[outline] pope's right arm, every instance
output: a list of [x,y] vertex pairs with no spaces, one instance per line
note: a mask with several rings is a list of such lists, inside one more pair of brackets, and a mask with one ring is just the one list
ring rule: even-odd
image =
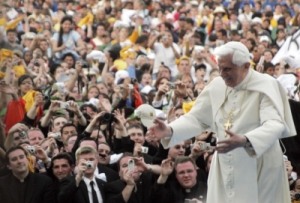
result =
[[173,133],[171,137],[166,137],[161,139],[161,142],[164,148],[169,148],[173,146],[182,141],[186,140],[190,138],[198,135],[208,129],[213,122],[213,118],[212,103],[210,97],[209,90],[211,89],[208,85],[198,97],[194,105],[190,111],[186,114],[177,119],[169,125],[173,129]]

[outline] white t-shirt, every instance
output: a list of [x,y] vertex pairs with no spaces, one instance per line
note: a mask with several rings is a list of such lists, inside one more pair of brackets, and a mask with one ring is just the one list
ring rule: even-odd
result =
[[[175,62],[176,58],[171,46],[167,48],[165,48],[163,44],[159,42],[156,42],[154,45],[155,59],[154,64],[153,73],[157,73],[158,71],[158,69],[162,62],[164,63],[164,65],[169,67],[171,71],[171,76],[175,77],[178,72],[177,66],[176,66]],[[178,54],[180,53],[180,49],[178,45],[174,43],[173,42],[173,46],[175,50],[176,50]]]
[[[78,32],[72,30],[67,34],[63,34],[62,38],[63,40],[63,44],[65,44],[67,48],[61,51],[56,53],[56,57],[59,59],[61,59],[62,56],[67,53],[71,53],[70,52],[76,57],[78,56],[77,52],[72,48],[76,47],[76,43],[81,37]],[[57,42],[59,41],[59,33],[55,33],[51,39]]]

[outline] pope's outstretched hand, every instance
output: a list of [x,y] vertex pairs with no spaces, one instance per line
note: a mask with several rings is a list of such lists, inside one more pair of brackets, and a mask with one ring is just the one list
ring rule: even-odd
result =
[[156,118],[154,121],[154,126],[149,127],[148,129],[148,133],[154,138],[158,139],[158,140],[167,136],[171,136],[172,134],[172,132],[171,127],[167,126],[164,122]]

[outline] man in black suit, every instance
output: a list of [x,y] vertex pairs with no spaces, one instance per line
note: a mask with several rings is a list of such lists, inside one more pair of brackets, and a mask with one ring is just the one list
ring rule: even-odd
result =
[[0,178],[0,199],[1,203],[51,203],[55,202],[55,199],[53,191],[52,183],[51,179],[46,176],[38,174],[30,173],[28,165],[27,153],[21,146],[17,146],[9,149],[6,153],[5,158],[9,168],[13,173],[6,176]]
[[65,178],[60,181],[58,199],[58,203],[101,203],[105,202],[104,190],[104,186],[105,182],[95,177],[94,172],[98,163],[98,158],[97,151],[93,147],[89,146],[84,146],[79,148],[76,152],[76,163],[78,170],[78,174],[74,177],[69,177]]
[[[119,203],[123,202],[130,203],[151,203],[149,198],[152,185],[155,179],[152,174],[160,174],[160,166],[156,165],[152,165],[146,164],[142,158],[133,157],[133,155],[129,153],[124,153],[118,162],[118,166],[119,170],[120,180],[115,181],[107,184],[105,189],[107,197],[107,202],[112,203]],[[128,165],[133,163],[132,167]],[[145,173],[150,172],[152,173]]]
[[[154,185],[151,191],[151,202],[162,203],[179,203],[186,202],[205,203],[206,199],[207,191],[207,187],[206,183],[201,181],[197,180],[197,172],[195,163],[193,159],[189,157],[178,157],[174,164],[170,158],[163,161],[161,165],[161,173],[158,179]],[[175,168],[176,181],[167,181],[168,178]]]

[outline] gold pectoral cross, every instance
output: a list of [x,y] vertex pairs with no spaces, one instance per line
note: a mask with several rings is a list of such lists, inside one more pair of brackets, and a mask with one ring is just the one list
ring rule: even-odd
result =
[[[224,123],[224,126],[225,130],[229,130],[232,126],[232,122],[231,121],[229,117],[226,123]],[[227,135],[227,134],[225,131],[224,134],[225,138]]]

